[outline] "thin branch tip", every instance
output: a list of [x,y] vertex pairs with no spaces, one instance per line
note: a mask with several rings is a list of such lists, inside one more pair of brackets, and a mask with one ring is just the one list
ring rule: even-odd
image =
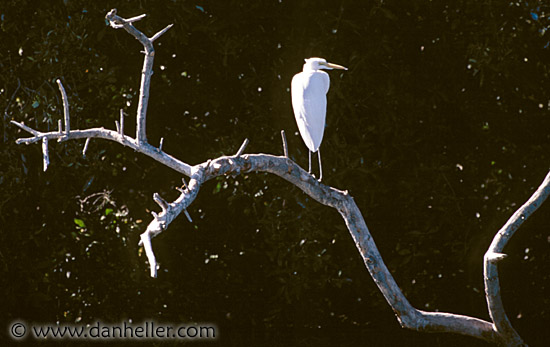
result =
[[173,26],[173,24],[169,24],[163,29],[158,32],[150,38],[150,41],[153,42],[156,40],[166,32]]
[[[21,129],[28,132],[36,137],[37,137],[41,134],[39,132],[27,126],[22,122],[18,122],[14,120],[12,120],[9,122],[15,125]],[[20,140],[26,140],[24,139],[17,139]]]
[[43,170],[45,173],[48,168],[50,163],[49,154],[48,141],[47,137],[43,137],[42,140],[43,161]]
[[246,137],[241,146],[237,152],[235,156],[237,157],[237,158],[241,156],[246,148],[249,142],[248,137],[247,139]]
[[184,213],[190,223],[193,223],[193,221],[190,215],[187,210],[188,209],[184,209]]
[[162,151],[164,140],[164,139],[165,138],[161,137],[159,142],[159,146],[157,150],[159,154],[160,153],[162,152]]
[[65,132],[66,136],[68,136],[70,132],[70,119],[69,106],[68,97],[66,93],[66,91],[60,79],[57,79],[57,83],[62,97],[63,109],[65,125]]
[[142,14],[138,16],[137,16],[127,19],[125,19],[125,22],[128,23],[132,23],[140,20],[146,17],[146,14]]
[[283,152],[285,157],[287,158],[289,157],[288,150],[288,146],[285,131],[283,130],[281,130],[281,135],[283,147]]
[[125,117],[123,109],[120,109],[120,119],[119,123],[120,125],[119,133],[123,140],[124,140],[124,121]]
[[90,141],[92,140],[90,139],[92,138],[88,137],[85,142],[84,148],[83,149],[82,154],[84,158],[86,157],[86,153],[88,149]]

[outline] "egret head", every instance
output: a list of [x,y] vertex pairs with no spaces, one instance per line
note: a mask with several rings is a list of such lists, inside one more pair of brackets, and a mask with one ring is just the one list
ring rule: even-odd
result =
[[336,69],[347,70],[347,68],[343,66],[340,65],[327,62],[325,59],[316,57],[312,57],[314,58],[305,59],[304,70],[310,70],[317,71],[315,70],[325,69],[329,70]]

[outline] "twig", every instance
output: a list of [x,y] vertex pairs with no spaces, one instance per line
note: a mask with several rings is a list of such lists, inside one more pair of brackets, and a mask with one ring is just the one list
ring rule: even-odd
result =
[[83,149],[82,154],[84,158],[86,157],[86,153],[88,149],[89,144],[91,139],[91,137],[88,137],[85,142],[84,148]]
[[185,215],[190,223],[193,223],[193,221],[190,215],[187,210],[188,209],[185,209],[183,210]]
[[124,120],[125,118],[123,109],[120,109],[120,124],[119,133],[123,139],[124,136]]
[[162,152],[162,150],[164,139],[162,136],[159,142],[158,152],[160,152],[158,153]]
[[237,152],[235,156],[237,157],[237,158],[241,156],[246,148],[249,142],[248,137],[247,139],[246,137],[241,146]]
[[287,142],[286,135],[284,130],[281,130],[281,134],[283,147],[283,152],[285,157],[288,158],[288,147]]
[[[22,123],[12,120],[10,123],[13,124],[37,137],[41,134],[37,131],[29,127]],[[21,142],[17,142],[20,140],[17,140],[16,143],[23,143]]]
[[42,138],[42,142],[43,162],[43,171],[45,172],[47,169],[50,163],[48,145],[48,139],[45,137]]
[[65,133],[67,137],[70,131],[70,120],[69,107],[68,98],[64,87],[60,79],[57,79],[57,83],[59,87],[60,92],[61,92],[64,110],[65,129]]
[[141,15],[127,19],[125,19],[125,22],[128,23],[132,23],[140,20],[146,17],[146,14],[141,14]]
[[165,27],[165,28],[158,32],[150,38],[150,41],[153,42],[157,39],[167,31],[173,26],[173,24],[169,24],[169,25]]

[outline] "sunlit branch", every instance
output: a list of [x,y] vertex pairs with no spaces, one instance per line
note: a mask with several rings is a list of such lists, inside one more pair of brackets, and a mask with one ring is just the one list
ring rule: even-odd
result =
[[[144,154],[169,167],[189,177],[192,171],[192,166],[179,160],[164,152],[158,152],[156,148],[146,143],[137,144],[135,140],[127,135],[121,136],[117,131],[101,128],[93,128],[82,130],[71,130],[68,135],[62,134],[56,131],[44,133],[37,131],[19,122],[11,121],[11,123],[30,133],[35,136],[24,138],[20,138],[16,140],[16,144],[31,144],[40,141],[45,137],[49,140],[63,138],[63,140],[70,140],[96,138],[110,140],[131,148],[137,152]],[[86,144],[84,149],[87,149]]]
[[125,21],[126,23],[130,23],[138,21],[146,17],[146,14],[141,14],[141,15],[127,19]]
[[[9,122],[28,132],[35,136],[35,137],[38,136],[39,132],[29,127],[22,123],[18,122],[12,120],[12,121]],[[16,142],[17,144],[24,143],[28,144],[32,142],[28,142],[28,143],[22,141],[18,141],[22,139],[18,139]],[[34,142],[40,140],[38,137]]]
[[106,18],[114,28],[123,28],[134,37],[143,45],[145,54],[140,87],[140,92],[136,118],[136,141],[139,143],[143,143],[147,142],[146,131],[146,116],[149,97],[150,81],[153,73],[152,69],[153,65],[155,50],[154,52],[153,42],[172,27],[172,23],[160,31],[151,38],[149,38],[144,34],[133,26],[132,22],[142,19],[145,15],[138,16],[127,20],[117,15],[116,9],[112,9],[106,16]]
[[532,195],[510,218],[495,236],[484,257],[484,278],[486,293],[486,299],[490,315],[495,325],[496,331],[503,336],[506,341],[511,341],[514,345],[519,345],[523,344],[522,339],[512,326],[510,321],[506,315],[500,291],[500,287],[497,263],[507,257],[503,252],[503,249],[514,234],[527,218],[529,218],[547,198],[550,193],[550,174],[549,172],[538,188]]
[[[153,198],[161,208],[161,213],[152,212],[153,219],[146,228],[145,232],[141,234],[139,245],[147,245],[146,241],[150,244],[152,239],[164,231],[175,218],[183,211],[186,215],[190,222],[192,222],[191,218],[187,212],[186,209],[197,196],[201,185],[205,179],[204,172],[209,166],[210,160],[192,168],[191,178],[189,184],[185,190],[179,190],[181,194],[174,202],[168,203],[156,193]],[[157,277],[157,265],[152,248],[146,251],[150,265],[151,277]]]
[[[70,131],[70,120],[69,107],[68,98],[64,87],[60,79],[57,79],[57,83],[62,96],[62,100],[64,109],[65,131],[65,135],[68,135]],[[61,133],[61,128],[60,131]]]

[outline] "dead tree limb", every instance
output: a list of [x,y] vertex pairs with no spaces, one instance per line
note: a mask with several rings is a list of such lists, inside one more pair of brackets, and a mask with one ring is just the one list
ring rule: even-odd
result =
[[124,29],[138,40],[144,47],[144,52],[145,56],[140,87],[139,103],[138,104],[136,130],[136,143],[142,143],[147,142],[146,131],[146,116],[149,97],[150,80],[153,73],[152,69],[154,59],[155,51],[152,43],[173,26],[172,23],[154,35],[153,37],[149,38],[144,34],[133,26],[133,22],[140,20],[146,16],[145,14],[128,19],[123,18],[118,16],[115,8],[106,15],[106,19],[109,20],[110,25],[115,29],[122,28]]
[[506,254],[502,253],[505,246],[524,221],[534,213],[546,199],[550,193],[550,171],[539,187],[533,194],[510,218],[500,230],[496,234],[484,257],[484,278],[486,298],[490,316],[494,323],[494,327],[497,332],[504,337],[504,340],[512,342],[512,345],[520,345],[524,342],[512,326],[505,312],[504,307],[500,293],[500,286],[497,265],[498,262],[506,258]]
[[228,175],[235,176],[243,173],[266,172],[279,176],[300,189],[319,203],[335,209],[340,213],[371,276],[393,310],[402,327],[424,332],[445,332],[463,334],[495,343],[513,346],[523,344],[522,340],[512,327],[506,315],[501,299],[496,262],[504,258],[502,250],[517,229],[542,203],[550,193],[550,173],[530,199],[516,212],[497,234],[484,258],[485,289],[491,322],[473,317],[448,313],[422,311],[413,307],[402,292],[383,261],[359,208],[348,192],[324,185],[319,182],[289,158],[286,137],[282,131],[283,156],[264,154],[243,154],[248,141],[244,142],[235,155],[216,158],[196,165],[190,165],[165,153],[162,149],[163,140],[157,148],[147,143],[146,132],[146,115],[154,53],[153,42],[169,29],[170,25],[149,38],[133,26],[134,22],[143,19],[145,15],[125,19],[116,15],[116,10],[111,10],[106,16],[113,28],[123,28],[141,42],[146,50],[141,80],[139,105],[136,117],[137,127],[135,139],[124,134],[124,115],[122,109],[116,131],[102,128],[79,130],[70,130],[69,102],[62,84],[58,81],[64,107],[65,129],[44,133],[31,128],[20,122],[11,122],[33,136],[16,140],[18,144],[29,144],[42,141],[45,171],[50,163],[48,141],[54,139],[61,141],[86,138],[83,155],[85,155],[91,138],[107,139],[122,144],[144,154],[190,178],[189,183],[177,188],[181,195],[174,201],[169,203],[156,192],[152,197],[162,210],[158,213],[152,211],[153,219],[140,237],[140,243],[144,248],[149,261],[151,277],[156,277],[158,268],[152,245],[152,239],[167,229],[171,222],[183,212],[192,221],[186,209],[196,198],[203,183],[216,177]]

